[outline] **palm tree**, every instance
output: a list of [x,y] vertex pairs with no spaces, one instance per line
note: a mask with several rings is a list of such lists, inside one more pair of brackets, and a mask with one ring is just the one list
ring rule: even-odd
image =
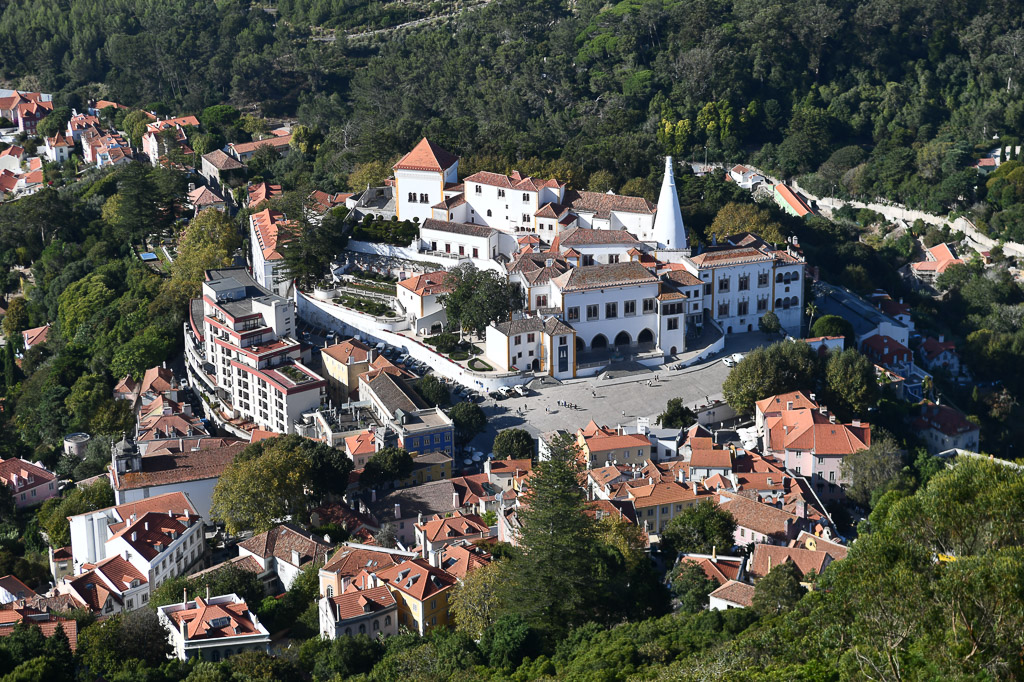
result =
[[814,319],[820,312],[820,310],[816,304],[812,301],[807,303],[805,310],[805,314],[809,317],[808,324],[808,331],[813,324]]

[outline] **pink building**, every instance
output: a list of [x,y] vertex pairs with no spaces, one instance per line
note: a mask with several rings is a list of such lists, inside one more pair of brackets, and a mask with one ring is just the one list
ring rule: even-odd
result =
[[10,489],[17,507],[26,507],[40,504],[46,500],[56,496],[58,492],[55,475],[42,467],[21,459],[12,458],[0,461],[0,481]]

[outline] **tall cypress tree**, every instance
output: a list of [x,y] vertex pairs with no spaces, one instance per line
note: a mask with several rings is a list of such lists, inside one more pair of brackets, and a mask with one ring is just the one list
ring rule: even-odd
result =
[[518,551],[510,559],[506,602],[508,609],[520,615],[530,624],[552,637],[559,637],[573,627],[592,619],[600,609],[603,581],[599,579],[596,523],[584,511],[585,502],[578,480],[580,468],[576,459],[577,447],[571,436],[561,436],[551,444],[551,458],[535,466],[536,473],[530,480],[528,494],[519,512],[521,527]]

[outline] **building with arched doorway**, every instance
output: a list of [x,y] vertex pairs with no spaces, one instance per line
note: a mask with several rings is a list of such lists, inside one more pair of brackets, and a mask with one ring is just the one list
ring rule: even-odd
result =
[[486,355],[503,371],[519,370],[547,374],[557,379],[573,378],[576,372],[576,334],[572,327],[550,315],[542,317],[528,317],[495,324],[486,329]]

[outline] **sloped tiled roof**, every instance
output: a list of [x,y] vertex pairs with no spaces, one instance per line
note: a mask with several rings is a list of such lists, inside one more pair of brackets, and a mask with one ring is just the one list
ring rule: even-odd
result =
[[651,283],[659,280],[639,262],[629,262],[576,267],[552,280],[559,288],[565,291],[584,290],[605,287]]
[[655,204],[643,198],[596,192],[580,191],[571,190],[566,192],[564,202],[577,212],[593,213],[597,218],[604,219],[609,218],[612,212],[622,212],[644,214],[654,214],[658,208]]
[[826,552],[796,547],[778,546],[760,543],[755,546],[748,565],[748,573],[755,578],[765,577],[771,569],[785,562],[793,562],[803,576],[812,570],[820,574],[832,559]]
[[[177,626],[186,623],[187,639],[192,640],[224,639],[259,634],[252,615],[245,601],[234,603],[209,604],[197,596],[194,608],[172,612],[168,614]],[[225,623],[216,628],[213,623]]]
[[431,566],[425,559],[417,558],[378,571],[376,576],[394,589],[399,590],[421,602],[451,587],[457,583],[456,579],[445,571]]
[[430,142],[425,136],[416,146],[397,163],[392,167],[397,170],[444,171],[458,161],[458,157],[450,153],[439,146]]
[[300,565],[313,561],[325,560],[331,546],[315,536],[289,524],[282,524],[270,530],[243,541],[239,546],[266,560],[272,556],[278,560],[293,564],[292,550],[299,552]]
[[140,471],[120,474],[116,475],[116,489],[125,490],[166,485],[180,484],[188,482],[218,478],[248,444],[235,439],[203,439],[198,441],[196,450],[189,449],[180,451],[156,454],[150,453],[141,458],[142,467]]
[[751,607],[753,603],[753,598],[755,590],[754,586],[733,580],[730,581],[710,593],[709,597],[715,597],[742,607]]
[[360,590],[352,583],[345,593],[331,597],[330,602],[332,616],[338,621],[342,621],[363,616],[372,613],[395,607],[397,603],[394,596],[386,585]]
[[367,361],[370,348],[365,344],[357,339],[353,338],[327,347],[321,350],[322,353],[343,364],[348,364],[351,358],[351,363],[361,363]]
[[415,525],[417,529],[424,533],[427,541],[434,542],[448,540],[454,540],[467,535],[475,535],[488,532],[489,528],[479,515],[472,514],[466,514],[456,511],[454,515],[447,517],[437,514],[420,524]]
[[799,523],[800,519],[795,515],[767,504],[745,498],[738,495],[730,494],[729,496],[721,495],[719,507],[733,515],[739,527],[747,528],[767,536],[779,539],[783,538],[794,524]]
[[625,230],[613,230],[591,229],[577,226],[564,231],[558,235],[559,245],[564,246],[615,245],[632,244],[639,243],[635,236]]
[[426,296],[438,294],[447,293],[451,291],[451,286],[447,284],[448,272],[443,270],[439,270],[420,275],[416,275],[407,279],[398,282],[398,285],[414,293],[419,296]]
[[497,232],[495,229],[480,225],[437,220],[432,218],[428,218],[423,221],[421,229],[432,230],[481,238],[488,237]]

